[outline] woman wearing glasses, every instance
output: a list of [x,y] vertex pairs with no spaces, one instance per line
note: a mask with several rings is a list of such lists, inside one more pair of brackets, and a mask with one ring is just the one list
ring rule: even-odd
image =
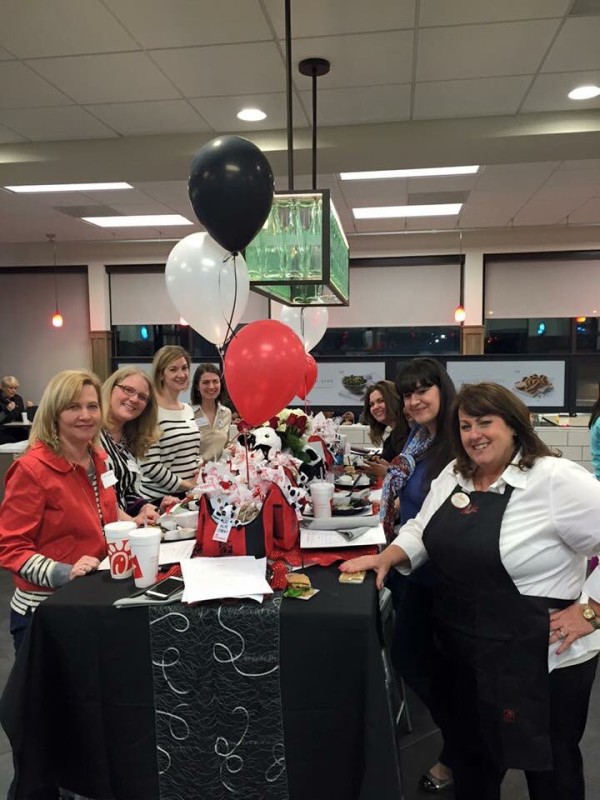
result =
[[145,456],[150,446],[159,440],[160,432],[157,425],[157,404],[155,392],[148,376],[135,366],[127,366],[115,371],[104,383],[102,389],[104,415],[101,443],[108,456],[107,465],[114,475],[115,488],[122,518],[127,515],[140,525],[155,522],[159,513],[141,494],[141,469],[140,462]]

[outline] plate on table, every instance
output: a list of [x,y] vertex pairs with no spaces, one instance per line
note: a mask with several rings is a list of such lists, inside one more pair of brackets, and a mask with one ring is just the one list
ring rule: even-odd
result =
[[[345,516],[352,516],[362,514],[371,514],[371,501],[365,500],[351,499],[347,503],[335,502],[335,495],[332,510],[332,517]],[[309,506],[303,513],[304,516],[313,518],[313,512],[312,507]]]
[[358,492],[367,489],[375,483],[375,477],[365,475],[361,475],[358,482],[354,485],[353,481],[346,482],[342,482],[338,479],[334,483],[335,488],[342,491],[350,492]]

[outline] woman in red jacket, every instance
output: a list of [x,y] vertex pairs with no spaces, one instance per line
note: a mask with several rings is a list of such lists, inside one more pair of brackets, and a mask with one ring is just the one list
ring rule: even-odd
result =
[[36,607],[57,588],[74,578],[95,570],[106,553],[103,525],[117,519],[117,502],[109,473],[104,466],[105,454],[96,445],[102,421],[100,382],[91,372],[70,370],[59,373],[50,382],[45,391],[31,429],[29,449],[10,466],[6,476],[4,501],[0,507],[0,565],[13,573],[16,589],[11,601],[10,629],[17,650]]

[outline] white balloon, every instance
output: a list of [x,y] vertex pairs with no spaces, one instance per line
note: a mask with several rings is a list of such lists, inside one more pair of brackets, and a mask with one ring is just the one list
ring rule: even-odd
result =
[[240,320],[248,302],[249,292],[249,278],[246,262],[240,254],[234,258],[205,232],[200,232],[189,235],[176,244],[168,256],[165,273],[167,291],[175,307],[192,328],[209,341],[221,347],[228,339]]
[[313,305],[309,306],[283,306],[280,313],[280,320],[294,330],[304,344],[306,352],[310,351],[323,338],[328,326],[328,311],[325,306]]

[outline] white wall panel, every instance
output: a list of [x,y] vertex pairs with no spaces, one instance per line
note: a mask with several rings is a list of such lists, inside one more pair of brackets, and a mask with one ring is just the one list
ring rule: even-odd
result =
[[567,255],[564,260],[541,260],[532,259],[513,261],[494,261],[493,257],[486,259],[484,316],[496,318],[508,318],[597,316],[600,311],[600,260],[570,260]]
[[[126,273],[114,273],[110,275],[111,297],[111,317],[113,325],[166,324],[179,324],[180,315],[170,299],[166,289],[164,274],[144,272],[141,266],[138,272]],[[242,318],[242,323],[268,318],[268,304],[267,299],[251,291],[248,305]]]
[[0,352],[0,375],[16,375],[21,385],[20,395],[37,403],[49,379],[63,369],[91,368],[91,350],[89,340],[88,283],[86,274],[58,274],[58,297],[60,310],[64,318],[63,329],[54,329],[51,324],[51,317],[55,310],[54,274],[23,273],[19,274],[0,271],[0,316],[3,334]]

